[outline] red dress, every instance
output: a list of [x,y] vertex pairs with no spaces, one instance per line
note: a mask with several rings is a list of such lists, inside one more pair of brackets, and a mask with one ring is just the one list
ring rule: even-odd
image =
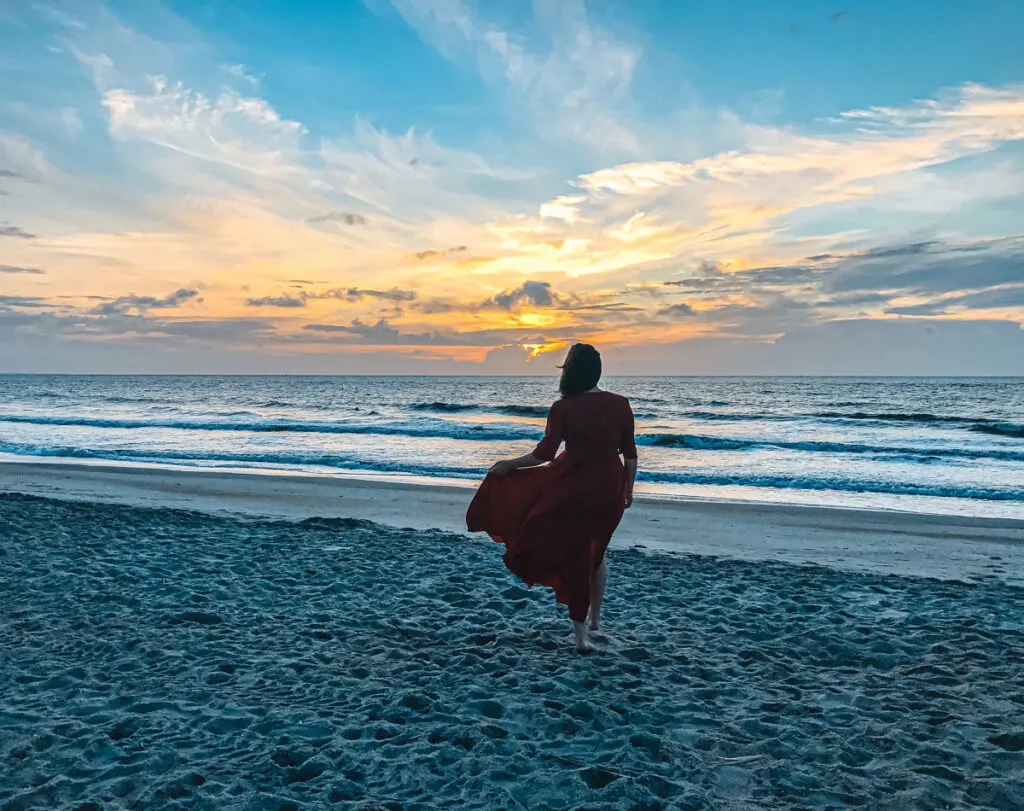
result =
[[[634,418],[627,398],[601,390],[560,399],[550,408],[544,437],[533,452],[538,459],[552,462],[548,465],[517,470],[505,476],[487,475],[466,512],[469,531],[486,531],[495,540],[506,545],[504,561],[508,569],[529,585],[540,584],[554,588],[557,601],[568,605],[571,619],[585,622],[589,609],[591,585],[612,535],[622,517],[625,505],[626,472],[619,455],[635,460]],[[567,450],[554,458],[563,439]]]

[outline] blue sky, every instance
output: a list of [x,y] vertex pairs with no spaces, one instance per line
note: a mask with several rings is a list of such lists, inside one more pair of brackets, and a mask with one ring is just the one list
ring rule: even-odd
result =
[[902,371],[1018,370],[1024,312],[1024,5],[1018,1],[769,2],[373,0],[167,0],[163,2],[37,0],[0,6],[0,264],[1,370],[168,371],[528,371],[572,340],[593,340],[643,371],[871,371],[885,366],[855,348],[806,351],[845,329],[917,342]]

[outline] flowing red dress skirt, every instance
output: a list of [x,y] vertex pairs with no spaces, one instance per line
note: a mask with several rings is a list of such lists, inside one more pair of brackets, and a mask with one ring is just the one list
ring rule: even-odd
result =
[[565,451],[548,465],[515,471],[505,476],[487,475],[466,512],[469,531],[484,531],[506,547],[503,559],[508,569],[529,585],[539,584],[553,588],[557,601],[568,606],[570,617],[576,621],[585,621],[590,608],[590,593],[596,572],[603,561],[606,548],[624,513],[626,478],[625,469],[618,456],[601,456],[573,460]]

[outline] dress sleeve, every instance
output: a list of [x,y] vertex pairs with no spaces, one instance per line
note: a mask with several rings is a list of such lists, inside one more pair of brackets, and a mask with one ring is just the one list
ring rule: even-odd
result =
[[625,459],[637,459],[637,454],[634,432],[635,427],[634,420],[634,416],[630,405],[627,399],[625,403],[621,433],[619,444],[619,451]]
[[543,461],[552,461],[557,453],[563,439],[563,425],[561,401],[556,401],[549,410],[544,436],[533,452],[536,458]]

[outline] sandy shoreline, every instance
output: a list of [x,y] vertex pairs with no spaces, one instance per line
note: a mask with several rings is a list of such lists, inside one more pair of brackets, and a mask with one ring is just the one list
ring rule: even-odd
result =
[[610,551],[605,635],[590,658],[571,653],[568,620],[545,589],[525,589],[502,567],[498,545],[444,532],[398,529],[347,519],[272,520],[0,494],[0,809],[140,808],[263,811],[342,809],[683,809],[972,808],[1006,811],[1024,806],[1024,696],[1018,683],[1024,660],[1021,590],[990,577],[974,584],[695,556],[652,555],[629,549]]
[[[1011,584],[1024,585],[1024,521],[1000,519],[735,502],[640,498],[624,519],[612,543],[615,548],[638,546],[679,553],[821,565],[842,570],[975,581],[993,577]],[[55,498],[288,519],[319,517],[357,518],[395,527],[465,533],[464,513],[472,492],[469,488],[331,476],[258,474],[222,471],[148,468],[97,464],[0,461],[0,490]]]

